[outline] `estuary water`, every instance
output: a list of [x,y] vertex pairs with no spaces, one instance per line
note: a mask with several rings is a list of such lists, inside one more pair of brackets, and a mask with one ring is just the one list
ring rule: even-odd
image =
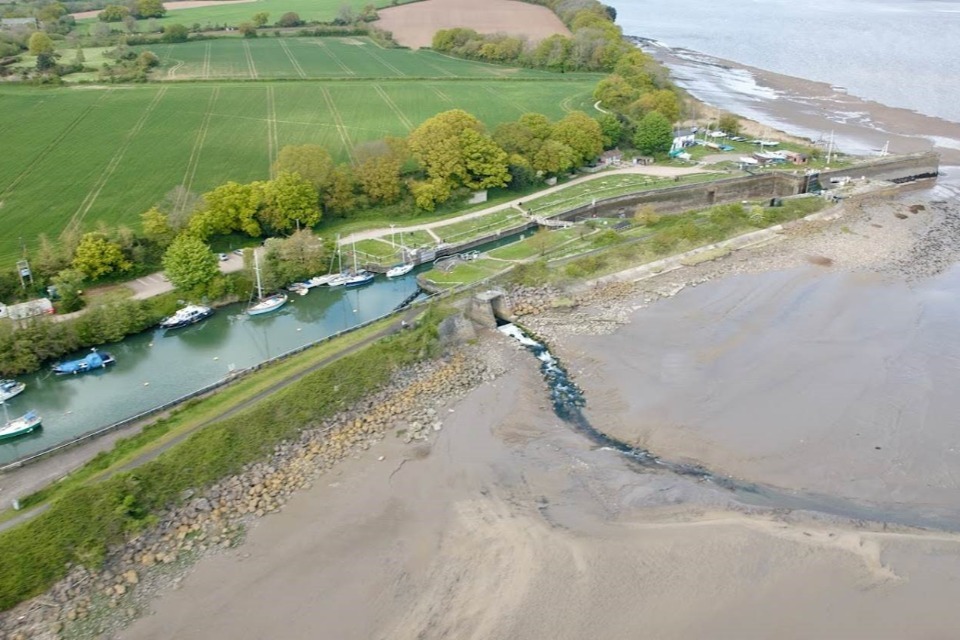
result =
[[703,0],[624,0],[611,3],[618,9],[618,20],[627,35],[647,37],[674,48],[679,47],[786,75],[823,82],[844,89],[854,96],[960,123],[960,85],[952,64],[960,55],[960,0],[756,0],[731,0],[724,2],[707,2]]

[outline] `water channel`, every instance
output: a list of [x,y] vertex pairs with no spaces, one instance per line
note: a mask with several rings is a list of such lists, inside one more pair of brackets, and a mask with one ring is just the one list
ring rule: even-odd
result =
[[290,300],[281,310],[266,316],[248,317],[243,312],[246,305],[236,304],[221,308],[210,318],[194,326],[172,331],[151,330],[100,348],[116,356],[117,364],[105,370],[74,376],[55,376],[46,368],[34,374],[20,377],[28,389],[8,403],[11,416],[34,410],[43,417],[43,429],[31,435],[0,444],[0,464],[20,458],[174,400],[224,378],[234,369],[244,369],[294,349],[377,318],[391,311],[417,290],[416,271],[391,281],[379,275],[372,285],[354,289],[318,287],[305,296],[291,295]]

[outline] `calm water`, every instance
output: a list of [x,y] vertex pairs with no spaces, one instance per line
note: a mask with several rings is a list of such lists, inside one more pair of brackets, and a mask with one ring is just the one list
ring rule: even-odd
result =
[[165,403],[223,378],[233,369],[242,369],[389,312],[417,289],[414,272],[405,277],[392,280],[379,276],[374,284],[356,289],[319,287],[305,296],[292,295],[289,303],[277,313],[251,318],[243,314],[244,305],[233,305],[219,310],[208,320],[188,328],[167,332],[159,329],[131,337],[117,344],[102,347],[117,357],[117,364],[106,370],[77,376],[57,377],[46,371],[20,378],[28,384],[28,390],[9,402],[10,413],[19,415],[32,408],[43,417],[43,431],[0,445],[0,463],[9,461]]
[[960,123],[960,83],[952,66],[960,57],[960,0],[804,0],[728,0],[722,3],[703,0],[621,0],[610,2],[618,9],[618,21],[626,34],[652,38],[672,47],[689,49],[779,73],[824,82],[847,89],[850,94]]

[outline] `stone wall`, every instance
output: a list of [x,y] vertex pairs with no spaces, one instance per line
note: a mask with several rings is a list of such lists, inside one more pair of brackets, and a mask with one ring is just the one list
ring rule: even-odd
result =
[[933,152],[928,152],[904,156],[890,156],[866,161],[852,167],[820,172],[820,182],[824,188],[829,188],[831,178],[848,178],[855,179],[863,177],[874,180],[883,180],[900,183],[918,179],[937,176],[939,172],[939,155]]

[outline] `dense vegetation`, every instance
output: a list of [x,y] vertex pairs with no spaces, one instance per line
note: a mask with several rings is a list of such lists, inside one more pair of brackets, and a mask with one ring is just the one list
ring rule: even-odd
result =
[[383,386],[397,368],[433,355],[436,345],[436,326],[441,314],[432,310],[416,329],[392,336],[308,375],[249,410],[201,430],[156,459],[129,472],[119,473],[99,483],[72,489],[52,504],[49,509],[26,523],[0,534],[0,610],[42,592],[66,573],[71,563],[99,564],[110,546],[121,542],[125,536],[152,522],[156,513],[172,503],[188,488],[201,488],[240,470],[243,465],[267,456],[278,442],[294,437],[300,430],[314,425]]

